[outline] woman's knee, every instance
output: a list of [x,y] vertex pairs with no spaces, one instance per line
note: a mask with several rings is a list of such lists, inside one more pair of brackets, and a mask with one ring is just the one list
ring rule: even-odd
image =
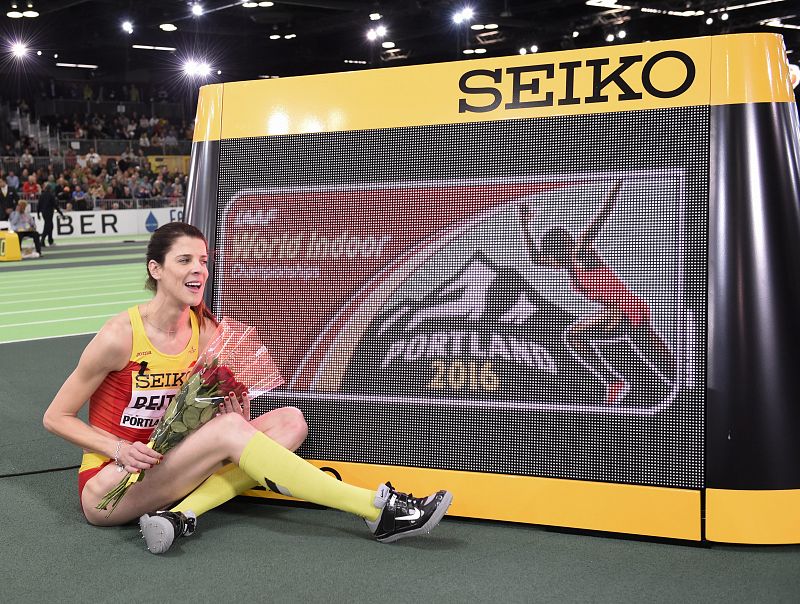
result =
[[219,415],[207,423],[204,427],[205,431],[221,442],[236,443],[241,439],[251,436],[254,431],[253,427],[240,415],[236,413],[224,413]]
[[285,407],[286,422],[289,430],[290,430],[297,436],[304,440],[308,433],[308,426],[301,410],[294,407]]

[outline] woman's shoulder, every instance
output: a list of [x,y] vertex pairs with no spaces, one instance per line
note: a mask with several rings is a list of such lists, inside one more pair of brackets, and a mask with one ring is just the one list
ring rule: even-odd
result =
[[131,355],[133,336],[133,330],[127,310],[121,312],[107,320],[87,347],[85,353],[98,360],[105,367],[111,369],[118,369],[126,365]]

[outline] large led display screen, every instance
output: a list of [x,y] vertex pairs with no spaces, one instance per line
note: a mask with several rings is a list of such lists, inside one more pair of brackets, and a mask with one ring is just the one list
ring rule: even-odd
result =
[[708,149],[708,106],[475,123],[257,137],[221,141],[213,311],[255,324],[287,381],[285,388],[259,397],[253,406],[261,411],[288,404],[303,409],[312,431],[299,453],[317,459],[692,488],[703,487],[703,461]]

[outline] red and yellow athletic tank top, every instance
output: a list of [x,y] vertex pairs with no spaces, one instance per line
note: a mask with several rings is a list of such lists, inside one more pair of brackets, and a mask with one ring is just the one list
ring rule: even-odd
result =
[[628,319],[633,327],[637,327],[648,321],[650,317],[650,310],[647,304],[633,293],[627,287],[615,273],[607,267],[599,267],[586,270],[576,267],[572,272],[574,290],[591,300],[608,307],[620,310]]
[[150,435],[183,382],[185,372],[198,358],[199,330],[195,313],[190,311],[192,334],[189,342],[183,351],[174,355],[165,354],[157,350],[147,337],[138,306],[128,309],[133,335],[131,356],[127,365],[122,370],[109,373],[89,400],[89,423],[125,440],[148,442]]

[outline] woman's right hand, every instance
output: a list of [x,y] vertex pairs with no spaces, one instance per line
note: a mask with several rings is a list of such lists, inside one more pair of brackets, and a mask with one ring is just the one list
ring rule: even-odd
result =
[[118,457],[119,463],[123,465],[125,471],[131,473],[135,473],[143,470],[147,470],[160,463],[163,456],[152,449],[143,443],[137,441],[132,443],[125,442],[121,445]]

